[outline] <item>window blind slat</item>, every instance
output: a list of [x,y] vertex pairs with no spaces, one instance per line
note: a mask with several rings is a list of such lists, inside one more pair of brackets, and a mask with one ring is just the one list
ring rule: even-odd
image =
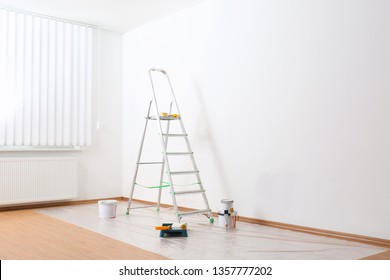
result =
[[7,39],[6,53],[7,51],[6,81],[7,85],[6,90],[9,94],[6,93],[8,108],[11,112],[7,116],[5,133],[6,141],[6,145],[14,145],[14,121],[15,117],[14,113],[15,109],[15,100],[16,96],[15,87],[15,83],[16,69],[15,65],[16,61],[16,57],[15,48],[16,48],[15,41],[15,12],[9,12],[7,20],[8,27],[6,41]]
[[91,117],[92,111],[91,113],[92,103],[92,68],[90,67],[92,64],[92,33],[90,29],[88,33],[87,31],[87,37],[86,44],[87,42],[86,51],[86,58],[87,56],[86,65],[86,99],[85,110],[86,108],[85,117],[85,126],[86,124],[85,133],[85,144],[90,146],[91,142],[91,124],[92,122]]
[[15,66],[16,70],[15,81],[15,100],[14,123],[15,127],[14,134],[14,141],[16,145],[22,145],[23,141],[23,136],[24,132],[23,129],[24,125],[23,121],[24,107],[24,96],[25,72],[25,39],[24,20],[25,16],[21,14],[16,14],[15,23],[15,62],[16,60]]
[[65,37],[64,72],[64,101],[63,105],[64,111],[63,118],[64,116],[63,139],[64,145],[71,145],[71,104],[72,82],[72,68],[73,70],[72,64],[73,50],[72,48],[73,44],[72,27],[70,23],[65,23],[65,34],[64,39]]
[[48,84],[47,109],[47,141],[48,145],[55,145],[54,137],[55,139],[55,121],[56,123],[55,105],[57,92],[56,89],[56,75],[57,77],[56,68],[57,61],[56,52],[57,47],[56,42],[56,21],[49,20],[48,27],[49,38],[48,43]]
[[39,106],[39,130],[40,134],[39,136],[39,140],[40,145],[45,146],[48,144],[47,133],[48,122],[47,118],[48,114],[48,103],[49,73],[49,23],[49,19],[41,19],[41,44],[40,55],[41,61],[39,62],[41,67],[40,76],[40,91],[38,92]]
[[71,97],[71,120],[72,122],[71,127],[72,145],[77,145],[78,141],[78,111],[79,101],[78,97],[79,93],[79,84],[80,80],[79,65],[79,60],[80,52],[79,48],[80,44],[79,31],[79,26],[73,26],[73,57],[72,62],[73,60],[72,67],[73,65],[72,74],[72,85],[73,85]]
[[79,66],[80,70],[79,79],[79,93],[78,97],[79,101],[78,112],[79,124],[78,128],[79,142],[81,145],[85,145],[85,117],[86,81],[86,67],[87,69],[86,63],[87,59],[86,48],[86,27],[80,27],[79,34],[79,44],[80,42],[79,49],[80,50],[79,57]]
[[25,36],[25,58],[24,73],[25,79],[23,91],[24,93],[23,107],[24,111],[23,118],[24,131],[23,136],[23,144],[29,146],[27,145],[31,145],[31,141],[32,111],[32,100],[33,88],[32,79],[33,75],[32,52],[33,46],[32,48],[33,43],[32,36],[33,36],[32,31],[33,31],[32,26],[32,16],[27,15],[24,22]]
[[32,42],[33,40],[32,49],[32,90],[33,88],[31,105],[32,114],[31,127],[31,131],[32,145],[36,146],[40,144],[40,103],[41,81],[41,59],[41,54],[42,52],[41,47],[42,43],[41,34],[42,33],[41,20],[40,18],[34,17],[32,21]]
[[57,46],[56,59],[57,63],[56,64],[56,91],[55,114],[56,112],[55,121],[56,119],[55,126],[55,145],[59,146],[63,145],[63,116],[64,100],[63,96],[64,84],[64,24],[58,21],[56,32],[56,42]]

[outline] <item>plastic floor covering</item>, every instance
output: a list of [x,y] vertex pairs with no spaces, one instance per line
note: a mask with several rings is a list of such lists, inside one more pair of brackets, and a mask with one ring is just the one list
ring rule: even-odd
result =
[[125,215],[127,202],[120,202],[117,208],[115,218],[105,219],[99,217],[99,206],[94,204],[81,205],[40,209],[36,211],[65,221],[146,250],[177,260],[354,260],[386,251],[388,249],[358,243],[324,237],[264,226],[251,224],[238,221],[235,229],[226,229],[218,225],[218,219],[214,224],[210,224],[208,219],[202,215],[191,215],[183,217],[182,222],[187,223],[188,229],[188,237],[170,236],[160,237],[160,232],[154,228],[163,223],[175,222],[172,208],[161,208],[159,212],[154,208],[131,209],[130,215]]

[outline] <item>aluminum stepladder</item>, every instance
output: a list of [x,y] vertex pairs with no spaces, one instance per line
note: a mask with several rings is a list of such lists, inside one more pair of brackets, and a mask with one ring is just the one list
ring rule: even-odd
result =
[[[180,111],[169,76],[165,70],[153,68],[149,70],[149,75],[154,99],[150,101],[146,117],[145,125],[137,159],[136,166],[128,202],[126,214],[128,215],[131,209],[148,207],[152,206],[142,206],[131,207],[134,191],[137,184],[138,171],[141,164],[161,164],[160,182],[158,187],[158,195],[157,204],[151,207],[156,206],[159,211],[163,187],[169,187],[172,200],[174,213],[178,222],[180,222],[182,217],[186,215],[199,214],[205,214],[212,224],[214,220],[199,173],[194,156],[183,121]],[[141,157],[148,125],[148,121],[157,121],[158,131],[161,140],[163,159],[158,162],[142,162]],[[168,116],[162,116],[158,106],[155,86],[152,73],[164,75],[168,83],[171,94],[173,99],[170,105]],[[204,209],[189,211],[180,211],[177,203],[176,196],[189,195],[200,195],[202,196],[205,207]],[[197,182],[195,183],[199,188],[195,190],[176,191],[173,177],[186,175],[188,174],[195,175]],[[186,171],[172,171],[168,159],[173,156],[185,156],[190,157],[192,170]],[[180,152],[167,152],[168,139],[172,137],[179,137],[185,140],[186,151]],[[170,121],[179,122],[181,131],[179,134],[170,134]],[[177,116],[171,115],[173,104],[176,108]],[[155,106],[155,116],[151,115],[152,102]],[[167,121],[165,131],[163,131],[162,121]],[[164,170],[168,178],[168,182],[164,182]]]

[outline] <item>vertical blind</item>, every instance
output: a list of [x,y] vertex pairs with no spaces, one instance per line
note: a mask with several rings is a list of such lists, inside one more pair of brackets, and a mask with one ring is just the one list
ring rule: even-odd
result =
[[93,28],[88,26],[46,17],[0,8],[0,146],[78,146],[89,145],[91,141],[91,116],[92,42]]

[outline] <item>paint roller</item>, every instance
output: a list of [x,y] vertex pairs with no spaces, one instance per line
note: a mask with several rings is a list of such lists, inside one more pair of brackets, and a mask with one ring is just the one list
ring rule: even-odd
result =
[[183,230],[187,229],[187,225],[183,223],[174,223],[170,225],[158,226],[155,227],[156,230]]

